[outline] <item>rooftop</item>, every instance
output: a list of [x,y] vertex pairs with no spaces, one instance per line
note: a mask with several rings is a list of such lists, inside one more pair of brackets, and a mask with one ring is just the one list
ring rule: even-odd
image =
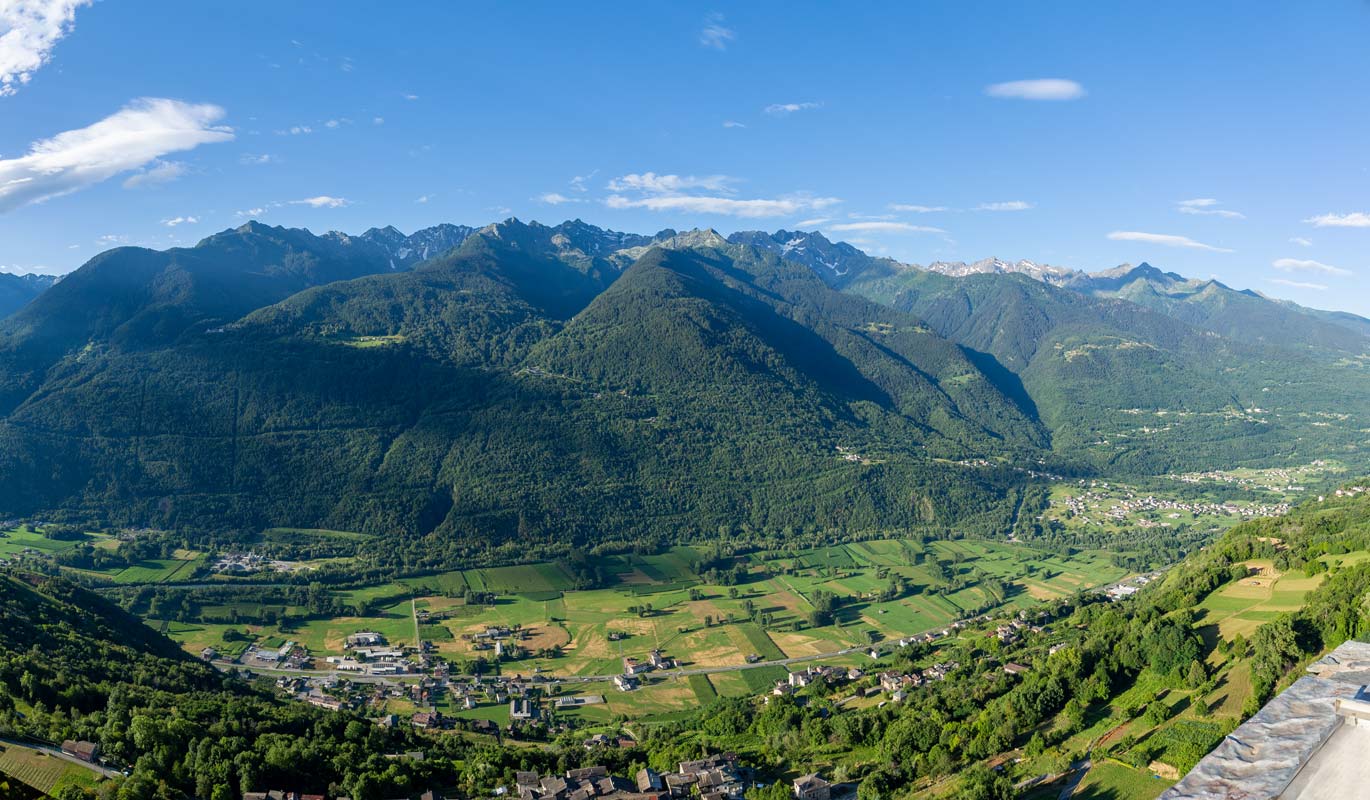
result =
[[1308,668],[1308,672],[1229,735],[1184,778],[1161,796],[1161,800],[1216,800],[1238,797],[1248,800],[1326,800],[1361,796],[1365,786],[1370,786],[1370,760],[1363,757],[1370,747],[1370,643],[1346,642]]

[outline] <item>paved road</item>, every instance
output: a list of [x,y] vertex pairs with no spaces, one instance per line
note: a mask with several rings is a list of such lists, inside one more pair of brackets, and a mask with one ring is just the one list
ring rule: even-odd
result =
[[22,741],[0,737],[0,745],[11,745],[42,752],[48,755],[80,766],[97,773],[107,778],[114,778],[121,777],[122,773],[96,764],[89,763],[80,759],[62,752],[60,748],[49,745]]
[[1087,773],[1092,766],[1092,761],[1087,758],[1082,761],[1076,762],[1071,765],[1075,771],[1067,780],[1058,797],[1058,800],[1069,800],[1072,796]]

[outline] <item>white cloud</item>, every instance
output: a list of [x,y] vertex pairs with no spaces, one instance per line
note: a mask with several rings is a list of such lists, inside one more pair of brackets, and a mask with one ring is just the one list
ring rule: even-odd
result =
[[1238,212],[1224,209],[1215,208],[1220,202],[1213,198],[1197,198],[1178,201],[1176,205],[1176,210],[1181,213],[1192,215],[1204,215],[1235,219],[1245,219],[1244,215]]
[[334,197],[326,195],[321,195],[313,197],[297,200],[289,201],[291,205],[305,205],[315,208],[338,208],[347,206],[352,204],[352,201],[344,198]]
[[122,184],[124,188],[129,189],[175,181],[187,172],[188,166],[181,162],[157,160],[144,170],[129,177]]
[[752,218],[783,216],[826,208],[841,202],[836,198],[800,195],[771,199],[738,199],[723,197],[673,195],[657,195],[634,199],[619,195],[612,195],[604,201],[609,208],[618,209],[643,208],[654,211],[666,211],[701,214],[725,215]]
[[1322,284],[1281,279],[1270,279],[1270,283],[1276,284],[1292,288],[1325,291],[1330,287]]
[[432,199],[433,195],[426,194],[416,198],[415,203],[422,204],[426,204]]
[[311,134],[313,130],[312,126],[302,125],[298,125],[285,129],[279,129],[275,131],[276,135],[285,136],[304,135]]
[[1204,250],[1214,252],[1227,253],[1234,252],[1229,249],[1212,246],[1183,236],[1129,231],[1116,231],[1108,234],[1107,239],[1118,241],[1132,241],[1165,246]]
[[983,203],[977,206],[975,210],[984,211],[1020,211],[1034,209],[1034,204],[1024,201],[1016,200],[1014,201],[1005,201],[999,202]]
[[411,101],[415,101],[419,99],[418,95],[410,93],[405,93],[407,94],[402,95],[405,100]]
[[819,217],[803,220],[795,223],[795,227],[799,228],[814,227],[818,227],[826,223],[831,221],[831,217]]
[[1289,241],[1292,243],[1305,247],[1310,247],[1314,244],[1310,239],[1303,237],[1292,237]]
[[640,174],[630,174],[609,180],[607,189],[615,192],[634,191],[653,193],[672,193],[694,189],[713,191],[730,191],[730,184],[736,180],[726,175],[684,176],[672,174],[658,175],[652,171]]
[[76,9],[90,4],[93,0],[4,0],[0,5],[0,97],[16,94],[20,86],[27,84],[36,71],[49,61],[51,53],[59,41],[72,30]]
[[1033,100],[1060,101],[1077,99],[1085,96],[1086,91],[1078,82],[1066,79],[1034,79],[1007,82],[990,85],[985,88],[985,93],[991,97]]
[[325,127],[332,129],[338,128],[341,124],[339,120],[335,119],[330,119],[324,123]]
[[543,203],[551,205],[558,205],[566,203],[580,202],[579,200],[566,196],[556,192],[546,192],[535,199]]
[[568,183],[575,191],[583,193],[588,191],[588,183],[600,171],[596,169],[585,175],[578,175],[571,178]]
[[772,104],[765,107],[763,112],[773,115],[788,115],[799,111],[816,109],[821,107],[821,104],[816,102],[803,102],[796,103]]
[[1325,214],[1306,219],[1305,222],[1310,223],[1317,227],[1352,227],[1359,228],[1370,227],[1370,213],[1362,212],[1353,212],[1345,214]]
[[234,214],[239,217],[258,217],[263,215],[267,212],[267,207],[256,207],[238,211]]
[[122,234],[106,234],[96,238],[95,244],[102,246],[115,246],[127,244],[129,241],[129,236]]
[[718,13],[711,13],[706,17],[704,26],[699,35],[699,43],[705,47],[720,50],[725,50],[730,42],[736,39],[736,32],[722,24],[724,19],[723,15]]
[[168,219],[162,220],[161,224],[168,227],[175,227],[184,224],[195,224],[199,222],[198,217],[192,216],[179,216]]
[[736,128],[743,129],[747,127],[744,123],[732,120],[726,120],[721,124],[725,128]]
[[948,211],[948,208],[944,206],[929,206],[913,204],[900,204],[896,203],[888,206],[893,211],[908,213],[931,213]]
[[943,229],[928,226],[914,225],[909,223],[892,221],[867,221],[863,222],[844,223],[832,225],[830,229],[834,231],[884,233],[946,233]]
[[202,144],[228,141],[234,138],[233,129],[215,124],[225,115],[223,109],[215,105],[187,103],[171,99],[144,98],[134,101],[118,112],[85,128],[65,132],[31,144],[27,154],[13,159],[0,159],[0,212],[70,193],[144,166],[169,153],[190,150]]
[[1303,272],[1341,276],[1352,275],[1351,271],[1313,260],[1305,260],[1289,258],[1281,258],[1272,262],[1272,267],[1278,270],[1288,272]]
[[379,116],[375,116],[372,121],[373,125],[379,126],[384,125],[385,121],[384,117]]
[[276,162],[278,158],[269,154],[244,154],[239,159],[239,163],[246,165],[263,165]]

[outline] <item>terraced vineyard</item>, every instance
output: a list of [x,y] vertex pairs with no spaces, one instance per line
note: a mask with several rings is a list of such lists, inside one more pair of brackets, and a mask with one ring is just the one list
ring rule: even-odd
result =
[[69,785],[87,789],[93,789],[104,782],[102,778],[90,770],[40,751],[3,742],[0,746],[0,772],[18,780],[46,794],[54,794]]

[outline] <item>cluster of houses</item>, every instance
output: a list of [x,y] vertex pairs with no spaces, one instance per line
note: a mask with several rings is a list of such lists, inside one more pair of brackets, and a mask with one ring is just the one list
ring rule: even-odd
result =
[[1017,642],[1025,633],[1042,633],[1045,629],[1020,617],[1003,624],[998,625],[993,633],[989,634],[1004,644],[1011,644]]
[[528,632],[519,626],[513,627],[501,625],[488,626],[482,631],[474,633],[462,633],[461,638],[466,641],[472,642],[473,649],[479,651],[494,651],[494,655],[498,658],[505,656],[507,647],[506,642],[513,640],[522,641],[528,637]]
[[771,692],[771,696],[784,696],[815,683],[824,686],[829,686],[861,679],[865,675],[864,671],[856,667],[844,668],[827,665],[811,665],[802,671],[792,672],[785,678],[777,681]]
[[924,685],[945,679],[948,674],[960,667],[959,662],[953,660],[934,664],[922,670],[915,669],[907,672],[887,671],[879,674],[878,685],[867,690],[868,695],[878,694],[885,691],[892,702],[902,702],[908,695],[909,691]]
[[[1108,484],[1102,483],[1097,490],[1091,481],[1090,488],[1078,495],[1065,497],[1060,502],[1070,516],[1077,517],[1086,525],[1118,524],[1127,522],[1135,514],[1149,512],[1168,513],[1170,519],[1178,519],[1185,513],[1200,516],[1236,516],[1245,519],[1285,515],[1290,509],[1290,503],[1241,504],[1230,502],[1221,503],[1178,500],[1137,495],[1128,491],[1122,499],[1116,499],[1110,494],[1098,489],[1108,489]],[[1134,523],[1142,527],[1169,526],[1171,523],[1155,523],[1148,520],[1139,520]]]
[[[611,775],[603,765],[570,770],[563,775],[540,775],[535,772],[516,772],[516,788],[519,800],[590,800],[594,798],[609,798],[613,800],[682,800],[697,797],[701,800],[741,800],[747,787],[744,772],[734,754],[717,754],[696,760],[680,762],[677,772],[662,774],[649,768],[641,769],[633,780]],[[827,795],[811,794],[803,800],[828,800]],[[816,776],[805,776],[820,781]]]
[[[563,775],[542,775],[529,771],[515,773],[518,800],[590,800],[595,797],[617,800],[742,800],[748,785],[746,771],[740,766],[736,754],[726,753],[678,763],[678,771],[664,774],[649,768],[641,769],[632,780],[610,774],[604,766],[594,766],[570,770]],[[797,778],[791,786],[794,800],[831,800],[831,784],[816,773]]]
[[654,670],[669,670],[677,667],[677,661],[664,655],[661,650],[652,650],[645,662],[633,657],[623,657],[623,673],[614,677],[614,684],[621,691],[631,691],[641,685],[641,675]]
[[[326,800],[325,795],[303,793],[286,790],[271,790],[263,792],[242,792],[242,800]],[[443,796],[435,791],[429,790],[419,795],[420,800],[444,800]],[[352,800],[347,797],[339,796],[334,800]]]

